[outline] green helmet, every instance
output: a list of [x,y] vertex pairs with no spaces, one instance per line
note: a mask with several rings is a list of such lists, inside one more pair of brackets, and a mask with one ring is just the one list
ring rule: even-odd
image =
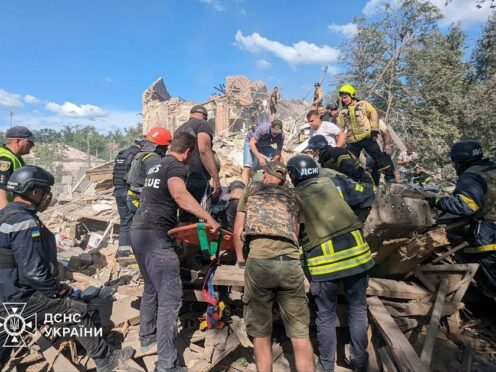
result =
[[352,85],[348,84],[345,84],[339,89],[339,93],[340,95],[344,94],[348,94],[352,97],[355,97],[356,90],[355,89]]

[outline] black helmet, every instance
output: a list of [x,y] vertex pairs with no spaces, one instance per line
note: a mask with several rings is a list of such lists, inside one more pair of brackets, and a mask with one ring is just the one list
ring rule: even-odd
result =
[[295,186],[302,181],[312,178],[318,177],[320,170],[315,160],[311,157],[307,155],[298,155],[293,157],[288,161],[287,165],[288,173],[290,177],[292,182]]
[[337,110],[339,107],[337,103],[335,102],[331,102],[326,105],[326,109],[331,110]]
[[7,184],[7,190],[17,194],[25,195],[30,189],[34,188],[45,189],[49,189],[54,183],[54,178],[52,174],[39,167],[35,166],[25,166],[14,171],[9,180]]
[[456,143],[451,147],[450,154],[451,159],[454,163],[457,171],[472,163],[477,160],[482,159],[483,155],[483,150],[481,145],[479,142],[471,140],[464,140]]
[[228,193],[230,193],[235,189],[243,189],[246,187],[245,183],[239,180],[235,180],[229,184],[228,189],[227,188]]
[[145,139],[144,136],[140,136],[136,138],[134,142],[135,142],[135,144],[141,147],[145,143]]
[[308,142],[308,148],[311,149],[319,149],[321,150],[328,146],[328,142],[324,135],[315,135],[310,138]]
[[319,87],[320,85],[319,81],[318,83],[317,81],[314,85],[315,87]]

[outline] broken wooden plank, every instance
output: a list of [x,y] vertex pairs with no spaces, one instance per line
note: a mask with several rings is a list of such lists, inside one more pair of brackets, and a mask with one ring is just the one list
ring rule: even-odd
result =
[[369,306],[369,310],[386,343],[391,349],[394,358],[400,369],[401,370],[416,372],[424,371],[427,372],[427,369],[420,359],[411,345],[400,330],[387,310],[378,297],[372,297],[367,300]]
[[438,329],[442,313],[442,309],[445,301],[446,295],[448,290],[449,280],[448,278],[443,278],[440,282],[432,312],[431,318],[428,326],[427,333],[422,349],[421,356],[421,360],[428,368],[431,361],[434,344]]
[[[432,310],[432,304],[430,303],[411,302],[407,303],[402,303],[391,301],[382,300],[388,311],[393,317],[400,317],[423,316],[427,316],[431,314]],[[456,313],[464,307],[463,303],[451,304],[453,303],[445,303],[442,309],[442,316],[449,316]]]
[[229,325],[230,328],[238,338],[242,346],[248,348],[253,348],[253,345],[248,336],[246,330],[246,325],[243,318],[241,318],[235,315],[231,316],[231,322]]
[[49,340],[38,331],[37,331],[35,335],[36,342],[40,348],[41,353],[42,353],[49,365],[53,366],[54,370],[59,371],[65,371],[69,372],[73,371],[77,372],[78,370],[75,365],[70,362],[64,355],[58,352],[58,350],[53,347]]

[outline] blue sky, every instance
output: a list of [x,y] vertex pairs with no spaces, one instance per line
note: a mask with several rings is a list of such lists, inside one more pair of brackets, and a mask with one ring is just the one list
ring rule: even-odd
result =
[[[144,90],[159,77],[163,77],[171,95],[204,102],[214,91],[213,87],[223,82],[226,76],[242,74],[250,78],[263,80],[270,87],[279,86],[285,98],[302,98],[312,87],[327,64],[333,73],[337,68],[337,49],[353,30],[349,24],[354,16],[374,17],[382,0],[317,1],[199,0],[15,0],[3,0],[0,5],[0,131],[8,127],[10,106],[14,108],[14,124],[29,126],[36,129],[46,127],[59,128],[65,124],[90,124],[102,131],[137,124],[141,108],[141,96]],[[474,0],[455,0],[445,9],[443,0],[430,0],[441,6],[449,21],[459,21],[469,36],[468,47],[476,39],[489,12],[488,8],[476,9]]]

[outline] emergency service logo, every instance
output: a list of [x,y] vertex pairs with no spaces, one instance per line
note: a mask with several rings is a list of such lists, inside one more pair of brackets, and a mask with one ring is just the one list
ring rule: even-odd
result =
[[26,305],[25,303],[3,303],[6,314],[5,318],[0,316],[0,335],[6,333],[6,338],[3,347],[26,347],[24,336],[29,334],[34,335],[37,329],[37,313],[33,314],[25,318],[22,314]]

